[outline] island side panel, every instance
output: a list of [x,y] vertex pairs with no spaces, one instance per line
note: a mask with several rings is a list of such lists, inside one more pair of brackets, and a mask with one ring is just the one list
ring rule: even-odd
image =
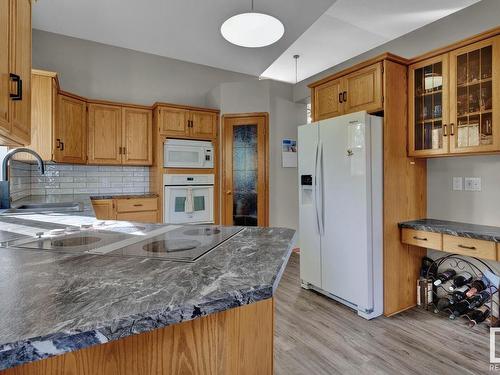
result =
[[272,298],[189,321],[103,344],[23,365],[0,372],[0,375],[61,375],[65,374],[80,375],[175,375],[185,374],[214,375],[271,375],[273,371],[273,348],[274,306]]

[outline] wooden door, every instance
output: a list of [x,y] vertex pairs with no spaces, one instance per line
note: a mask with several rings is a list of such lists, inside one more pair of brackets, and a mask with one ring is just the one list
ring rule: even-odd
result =
[[194,137],[203,138],[215,138],[217,131],[217,115],[213,113],[208,112],[196,111],[190,111],[190,122],[191,120],[190,129],[190,135]]
[[450,52],[450,152],[458,154],[465,153],[500,151],[500,109],[498,104],[500,99],[500,37],[495,37]]
[[343,104],[341,80],[340,79],[327,82],[319,86],[314,89],[314,116],[313,121],[317,121],[338,116],[342,114],[344,105]]
[[227,225],[260,226],[268,226],[268,145],[268,114],[257,114],[245,116],[225,116],[223,122],[224,131],[223,140],[223,205],[222,224]]
[[87,159],[87,130],[86,107],[86,101],[62,94],[60,94],[58,100],[58,105],[56,123],[54,134],[55,149],[54,152],[54,161],[64,163],[81,164],[85,164]]
[[343,85],[342,100],[344,103],[344,113],[350,113],[365,110],[368,112],[373,112],[383,110],[382,95],[382,62],[361,69],[343,78]]
[[11,131],[11,127],[9,113],[10,91],[10,80],[9,76],[10,70],[10,66],[9,64],[10,58],[9,17],[10,11],[10,1],[0,1],[0,84],[0,134],[9,135]]
[[189,118],[189,112],[183,109],[173,108],[167,108],[163,107],[159,109],[159,116],[160,132],[162,135],[175,136],[188,136],[189,134],[188,122]]
[[151,165],[153,156],[152,153],[152,111],[148,109],[144,109],[131,107],[122,107],[122,140],[123,154],[122,163],[125,165]]
[[[11,0],[12,27],[11,32],[11,66],[10,71],[19,76],[22,81],[22,90],[18,89],[21,96],[21,100],[10,100],[11,120],[11,134],[13,139],[24,145],[30,144],[31,124],[31,47],[31,0]],[[18,91],[17,87],[13,90]]]
[[449,64],[448,53],[417,63],[409,67],[409,82],[408,105],[409,111],[408,127],[409,156],[426,156],[446,154],[449,152],[449,136],[450,132],[449,113]]
[[88,108],[89,112],[89,118],[88,122],[89,128],[89,136],[88,141],[89,145],[88,152],[88,164],[104,164],[108,165],[117,164],[121,164],[123,151],[122,144],[122,110],[121,106],[94,104],[90,103]]
[[114,220],[116,219],[116,215],[114,211],[114,207],[113,200],[109,199],[104,199],[102,200],[92,200],[92,204],[95,215],[95,217],[99,220]]

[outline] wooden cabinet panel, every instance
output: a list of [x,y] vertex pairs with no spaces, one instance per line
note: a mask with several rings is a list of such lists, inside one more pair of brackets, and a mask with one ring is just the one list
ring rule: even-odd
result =
[[10,134],[11,128],[9,113],[10,91],[10,82],[9,75],[10,71],[9,60],[10,55],[9,26],[10,5],[10,1],[0,1],[0,81],[0,134]]
[[125,212],[150,211],[158,209],[158,198],[133,198],[127,199],[117,199],[116,204],[116,208],[118,213]]
[[378,63],[371,66],[366,67],[348,75],[344,78],[342,99],[344,106],[344,113],[350,113],[365,110],[368,112],[373,112],[383,110],[382,95],[382,63]]
[[408,139],[409,145],[408,150],[410,156],[426,156],[447,154],[449,150],[448,140],[450,131],[449,114],[449,61],[448,54],[444,54],[409,66],[409,104]]
[[189,111],[183,109],[171,108],[163,108],[163,107],[159,109],[159,122],[160,132],[162,135],[179,136],[185,136],[189,135],[188,121],[189,119]]
[[190,111],[191,126],[190,129],[190,135],[194,137],[198,137],[215,138],[217,133],[217,116],[213,113],[197,111]]
[[56,148],[54,154],[54,161],[64,163],[85,164],[87,157],[87,130],[86,107],[86,102],[82,100],[62,94],[60,94],[58,100],[58,114],[55,127],[54,136],[56,143]]
[[500,37],[498,36],[450,52],[450,152],[454,154],[477,152],[500,151],[500,110],[499,106],[500,96]]
[[92,200],[92,204],[95,215],[96,218],[100,220],[113,220],[117,217],[114,211],[113,200],[109,199],[104,199],[106,200]]
[[152,153],[152,111],[147,109],[142,109],[130,107],[123,107],[122,114],[122,120],[123,124],[122,129],[122,145],[124,153],[123,154],[122,163],[126,165],[151,165],[153,156]]
[[406,244],[422,247],[429,248],[436,250],[442,250],[443,246],[442,234],[438,233],[408,229],[406,228],[402,230],[402,242]]
[[128,221],[146,223],[158,223],[158,211],[142,211],[140,212],[136,212],[116,213],[116,220],[123,221]]
[[88,160],[89,164],[121,164],[122,158],[122,108],[119,106],[96,104],[89,104],[89,137]]
[[337,116],[343,114],[342,93],[341,79],[337,80],[329,81],[319,86],[314,89],[314,121],[317,121]]
[[496,247],[496,243],[494,242],[474,239],[462,237],[453,236],[444,234],[443,237],[443,251],[462,255],[475,257],[485,259],[493,260],[497,261]]
[[30,143],[31,131],[31,34],[32,30],[31,25],[31,0],[14,0],[11,5],[13,14],[12,23],[13,38],[11,38],[13,55],[11,55],[11,72],[20,76],[22,83],[22,100],[11,100],[11,124],[12,122],[11,134],[14,139],[25,145]]

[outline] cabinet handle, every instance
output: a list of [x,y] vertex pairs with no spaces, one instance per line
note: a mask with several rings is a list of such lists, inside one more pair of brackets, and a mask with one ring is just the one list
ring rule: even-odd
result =
[[60,145],[60,150],[63,151],[64,149],[64,142],[61,142]]
[[428,239],[424,237],[413,236],[413,239],[423,241],[428,241]]
[[61,145],[61,143],[60,139],[56,139],[56,149],[60,149]]
[[15,73],[10,73],[10,79],[15,83],[17,87],[16,94],[10,94],[10,96],[11,100],[16,101],[22,100],[22,81],[19,75],[13,74]]
[[193,128],[193,120],[190,120],[190,127]]
[[452,123],[450,124],[451,130],[450,136],[454,136],[454,123]]
[[119,155],[123,154],[122,153],[122,148],[120,145],[119,150]]
[[122,149],[123,155],[126,155],[126,147],[123,147]]
[[443,137],[447,137],[447,124],[443,124]]
[[460,248],[471,250],[476,250],[476,247],[474,246],[468,246],[460,244],[457,246]]
[[343,94],[341,93],[339,93],[339,103],[342,103],[342,98]]
[[142,204],[135,204],[132,206],[137,207],[141,207],[144,205]]
[[343,94],[343,101],[346,102],[347,102],[347,91],[344,91]]

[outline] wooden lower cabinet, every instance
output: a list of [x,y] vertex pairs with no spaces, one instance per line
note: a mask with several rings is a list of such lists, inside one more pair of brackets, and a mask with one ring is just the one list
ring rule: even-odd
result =
[[274,307],[273,298],[240,307],[137,335],[131,336],[105,344],[95,346],[20,366],[0,372],[1,375],[64,375],[68,374],[77,375],[179,375],[183,374],[206,375],[273,375],[273,351]]
[[149,223],[158,223],[159,219],[158,202],[157,196],[152,198],[117,198],[113,199],[91,200],[96,218],[100,220],[112,220],[127,221]]

